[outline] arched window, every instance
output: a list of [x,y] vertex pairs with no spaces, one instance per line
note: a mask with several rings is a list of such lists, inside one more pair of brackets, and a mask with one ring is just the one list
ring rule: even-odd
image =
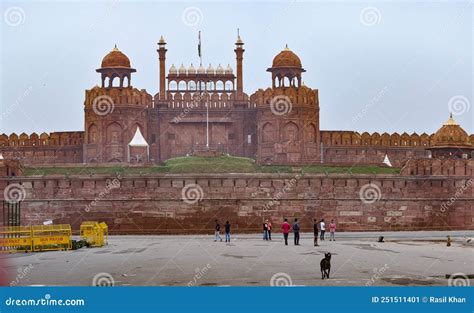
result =
[[312,123],[311,122],[308,126],[307,133],[307,142],[316,142],[317,134],[315,125]]
[[173,80],[169,82],[168,90],[172,91],[176,91],[178,86],[176,81]]
[[274,142],[274,128],[272,124],[270,123],[266,123],[262,128],[262,142],[265,143]]
[[122,128],[119,124],[114,122],[115,123],[111,123],[107,128],[106,134],[107,136],[107,143],[116,144],[122,143]]
[[178,85],[178,90],[182,91],[186,91],[187,89],[187,85],[185,81],[180,81]]
[[[98,143],[99,139],[99,135],[98,128],[95,124],[91,124],[89,127],[88,132],[88,141],[91,145],[92,144]],[[45,142],[43,143],[47,145],[47,142]]]
[[282,137],[283,141],[294,141],[298,140],[299,135],[298,134],[298,126],[293,122],[289,122],[284,126],[283,131]]

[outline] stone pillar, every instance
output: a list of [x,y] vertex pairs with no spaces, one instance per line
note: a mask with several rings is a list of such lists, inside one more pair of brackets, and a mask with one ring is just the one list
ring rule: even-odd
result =
[[243,90],[243,54],[245,50],[243,48],[244,43],[243,42],[240,37],[239,35],[235,44],[236,45],[236,49],[234,50],[236,54],[236,61],[237,69],[236,67],[237,85],[237,92],[242,94]]
[[159,98],[161,100],[165,100],[166,98],[166,68],[165,64],[166,56],[167,49],[165,47],[166,43],[163,37],[162,35],[158,44],[159,48],[157,51],[159,55],[159,71],[160,69],[159,78],[159,93],[160,91]]

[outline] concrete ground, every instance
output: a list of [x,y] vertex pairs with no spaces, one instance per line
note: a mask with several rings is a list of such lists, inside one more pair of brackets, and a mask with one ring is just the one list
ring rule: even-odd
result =
[[[142,285],[188,286],[235,286],[302,285],[347,286],[383,285],[388,286],[411,285],[449,285],[449,280],[444,276],[458,273],[474,275],[474,245],[464,245],[465,237],[474,238],[474,231],[428,232],[338,233],[336,242],[324,241],[317,247],[313,247],[312,234],[303,233],[299,247],[292,244],[294,235],[290,234],[290,246],[284,246],[281,234],[273,234],[273,241],[262,241],[260,234],[246,235],[233,235],[231,243],[215,242],[213,236],[111,236],[107,246],[100,248],[83,248],[79,250],[20,254],[0,255],[3,260],[7,259],[7,267],[14,285],[98,285],[113,284],[117,286]],[[319,263],[325,252],[332,252],[332,266],[330,280],[321,280]],[[473,284],[472,280],[455,279],[450,281],[456,284]],[[454,239],[451,247],[445,246],[448,233]],[[378,244],[377,237],[384,234],[386,242]]]

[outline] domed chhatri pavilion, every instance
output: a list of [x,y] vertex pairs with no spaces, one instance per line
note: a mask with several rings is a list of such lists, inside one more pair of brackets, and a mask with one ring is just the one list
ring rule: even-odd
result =
[[303,85],[303,75],[306,71],[300,58],[287,46],[275,56],[267,71],[271,73],[271,87],[257,90],[249,96],[244,90],[244,42],[238,35],[234,50],[236,61],[234,69],[230,64],[220,63],[204,65],[197,63],[186,65],[180,62],[167,66],[167,51],[165,38],[161,37],[157,48],[159,67],[158,92],[152,96],[146,90],[133,87],[131,82],[132,74],[136,72],[127,56],[116,46],[103,58],[100,67],[96,70],[100,75],[100,85],[85,91],[84,111],[85,115],[84,130],[67,132],[0,135],[0,152],[7,158],[19,159],[26,164],[93,163],[160,163],[170,158],[208,151],[252,158],[261,164],[288,164],[292,165],[321,163],[336,164],[392,164],[400,167],[408,160],[415,158],[472,158],[474,147],[474,135],[468,135],[451,117],[435,134],[359,133],[354,131],[320,130],[318,90]]
[[438,158],[449,157],[468,158],[471,153],[474,149],[474,146],[465,130],[463,129],[456,123],[451,114],[448,120],[433,136],[433,142],[430,149],[432,152],[433,157]]

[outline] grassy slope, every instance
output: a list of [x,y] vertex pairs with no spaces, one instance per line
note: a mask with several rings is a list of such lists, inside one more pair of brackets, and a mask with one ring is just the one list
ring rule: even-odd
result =
[[294,172],[313,173],[333,173],[376,174],[384,174],[399,173],[399,168],[394,168],[371,166],[360,166],[346,167],[336,166],[306,165],[297,167],[285,166],[259,166],[251,159],[239,157],[223,156],[211,158],[199,157],[181,157],[167,160],[164,165],[144,167],[123,167],[119,166],[101,167],[83,167],[79,165],[75,167],[25,167],[25,175],[77,174],[114,174],[131,175],[161,173],[259,173],[290,173]]

